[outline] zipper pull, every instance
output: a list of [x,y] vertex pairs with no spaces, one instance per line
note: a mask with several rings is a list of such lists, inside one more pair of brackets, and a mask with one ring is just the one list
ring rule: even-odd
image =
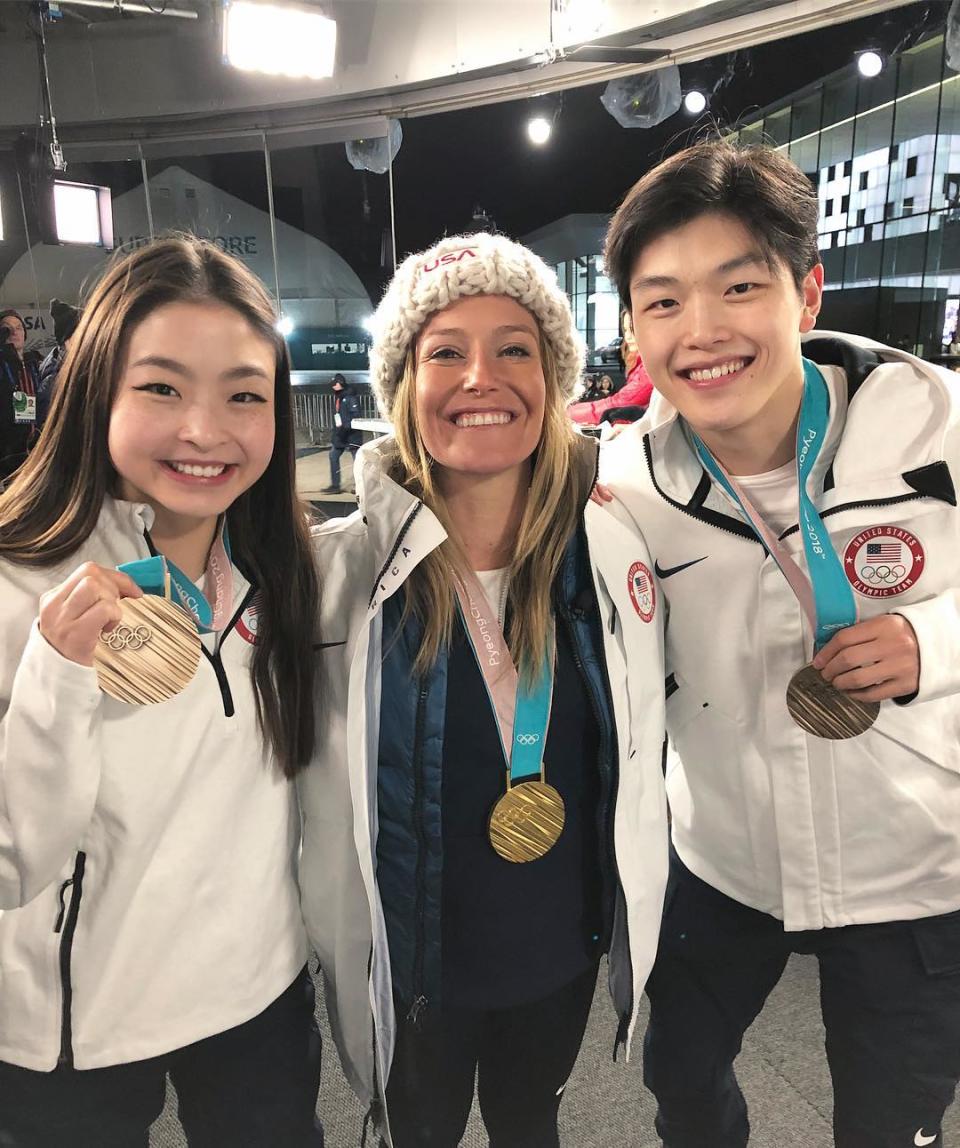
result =
[[416,997],[407,1016],[407,1020],[419,1031],[421,1026],[421,1015],[423,1010],[429,1003],[426,997],[421,994]]
[[57,934],[61,932],[63,926],[66,910],[65,897],[67,889],[73,885],[74,881],[72,877],[63,882],[59,890],[59,911],[53,932]]

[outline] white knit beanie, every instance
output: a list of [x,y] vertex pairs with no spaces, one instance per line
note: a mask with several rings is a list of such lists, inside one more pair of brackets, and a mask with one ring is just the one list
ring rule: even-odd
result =
[[557,360],[559,388],[566,402],[573,398],[580,389],[585,357],[585,344],[576,330],[566,294],[558,287],[555,274],[541,259],[526,248],[502,236],[480,233],[472,235],[448,237],[426,251],[408,256],[398,268],[373,318],[374,337],[370,352],[370,382],[384,416],[390,419],[397,388],[409,347],[431,315],[467,295],[503,295],[512,297],[532,313]]

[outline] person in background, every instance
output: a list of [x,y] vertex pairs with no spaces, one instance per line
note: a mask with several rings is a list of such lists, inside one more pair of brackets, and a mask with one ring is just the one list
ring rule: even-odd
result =
[[334,396],[334,422],[329,459],[330,465],[331,484],[322,491],[326,494],[341,493],[341,475],[340,458],[345,450],[349,450],[354,458],[362,442],[362,432],[352,429],[353,419],[359,417],[361,413],[360,400],[342,374],[336,373],[333,378],[331,386]]
[[663,695],[659,606],[643,541],[587,499],[594,481],[598,447],[567,421],[564,406],[580,380],[584,350],[553,272],[531,252],[501,236],[478,234],[446,239],[401,265],[377,312],[370,380],[395,433],[363,447],[357,461],[358,511],[322,526],[313,538],[324,587],[320,631],[332,639],[316,654],[323,706],[315,760],[299,777],[305,834],[300,872],[305,919],[325,975],[328,1005],[345,1073],[363,1100],[377,1106],[383,1135],[397,1148],[457,1148],[476,1090],[492,1148],[557,1148],[557,1112],[585,1030],[601,955],[609,951],[610,985],[624,1042],[631,1038],[659,926],[667,854],[661,766]]
[[34,352],[25,350],[26,326],[23,317],[14,309],[0,310],[0,486],[22,464],[38,436],[40,421],[40,401],[39,358]]
[[43,425],[49,405],[55,379],[66,356],[67,345],[78,324],[80,313],[76,307],[54,298],[50,304],[50,312],[54,326],[55,345],[48,353],[39,366],[39,386],[41,415],[39,421]]
[[586,426],[597,426],[604,422],[619,421],[618,415],[622,412],[624,420],[632,421],[641,416],[649,404],[653,390],[653,383],[645,369],[636,344],[629,314],[623,316],[623,342],[621,347],[627,373],[625,383],[619,390],[597,398],[572,404],[567,409],[568,416],[576,423]]

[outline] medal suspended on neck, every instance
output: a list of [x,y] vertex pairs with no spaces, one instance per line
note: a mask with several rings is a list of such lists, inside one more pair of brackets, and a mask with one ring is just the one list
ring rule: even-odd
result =
[[[691,435],[702,464],[733,499],[771,557],[776,561],[809,620],[817,651],[837,632],[857,622],[857,602],[827,531],[807,489],[811,473],[822,448],[828,426],[829,390],[816,364],[803,359],[804,388],[797,428],[796,459],[798,486],[799,520],[808,575],[791,557],[733,477],[726,472],[696,435]],[[871,727],[879,712],[879,703],[861,702],[827,682],[810,663],[795,672],[788,686],[786,700],[790,715],[801,728],[816,736],[836,740],[857,736]]]
[[561,794],[545,780],[544,752],[553,693],[555,638],[552,626],[541,671],[531,689],[522,683],[511,657],[504,634],[477,578],[470,574],[456,588],[464,626],[480,668],[497,721],[506,767],[506,790],[493,807],[488,820],[488,838],[498,855],[511,862],[529,862],[546,855],[564,831],[565,810]]
[[201,649],[199,634],[223,630],[233,597],[230,549],[224,520],[211,549],[202,590],[174,564],[161,555],[120,565],[118,569],[129,575],[144,592],[143,598],[121,598],[121,621],[111,630],[102,632],[93,658],[100,688],[111,697],[132,704],[148,704],[164,701],[182,691],[191,681],[199,664]]

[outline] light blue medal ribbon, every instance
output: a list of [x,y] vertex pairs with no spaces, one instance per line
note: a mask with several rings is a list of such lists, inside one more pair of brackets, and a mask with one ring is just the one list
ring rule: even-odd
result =
[[800,525],[808,576],[800,568],[764,521],[746,494],[711,454],[700,438],[691,432],[693,444],[703,465],[735,502],[769,554],[776,562],[805,610],[814,633],[815,649],[819,650],[835,633],[857,622],[857,606],[853,591],[818,511],[807,490],[809,479],[822,448],[828,426],[829,410],[829,393],[825,379],[815,364],[803,359],[804,389],[797,429],[796,455]]
[[544,752],[552,703],[555,657],[555,629],[551,629],[539,674],[533,685],[524,684],[512,660],[505,636],[476,576],[469,573],[457,586],[457,595],[467,637],[475,654],[496,719],[506,766],[506,791],[492,809],[487,831],[494,850],[511,863],[537,860],[552,848],[563,831],[565,812],[562,796],[545,779]]
[[223,629],[223,617],[228,588],[232,600],[232,581],[230,577],[231,553],[228,534],[224,520],[210,553],[210,568],[214,573],[214,601],[212,605],[207,595],[174,563],[161,554],[122,564],[116,568],[127,574],[145,593],[173,599],[192,616],[200,633],[209,633]]
[[517,687],[512,746],[510,750],[504,745],[504,753],[509,762],[511,786],[534,777],[540,777],[543,771],[543,758],[552,700],[554,673],[553,643],[551,643],[549,653],[544,660],[541,675],[531,689],[521,682]]

